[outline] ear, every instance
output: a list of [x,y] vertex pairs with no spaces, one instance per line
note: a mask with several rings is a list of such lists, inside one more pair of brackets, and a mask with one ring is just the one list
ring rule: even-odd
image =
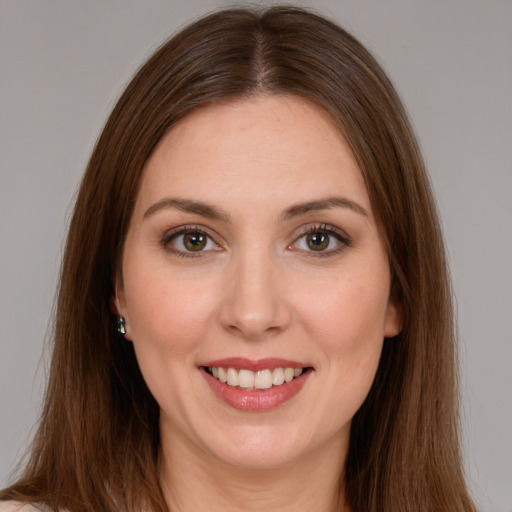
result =
[[129,329],[129,325],[126,302],[124,287],[122,282],[122,278],[118,276],[113,281],[114,292],[110,299],[110,307],[111,311],[116,318],[122,316],[125,320],[125,325],[126,333],[124,336],[126,339],[131,340]]
[[385,320],[384,333],[385,338],[391,338],[398,335],[402,331],[404,320],[404,310],[403,305],[401,301],[392,299],[390,297],[387,307]]

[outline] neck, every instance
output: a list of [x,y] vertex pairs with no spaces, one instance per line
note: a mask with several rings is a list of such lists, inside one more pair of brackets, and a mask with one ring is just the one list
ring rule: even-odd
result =
[[[347,443],[339,442],[338,451],[334,452],[332,443],[317,449],[312,453],[304,455],[299,459],[282,466],[269,468],[249,468],[230,465],[207,453],[181,438],[173,441],[162,439],[162,459],[160,475],[163,492],[171,512],[189,512],[206,509],[210,512],[241,511],[248,512],[266,510],[293,510],[297,512],[314,510],[320,512],[349,512],[349,507],[345,505],[343,481],[347,447]],[[332,453],[339,453],[340,457],[335,457]]]

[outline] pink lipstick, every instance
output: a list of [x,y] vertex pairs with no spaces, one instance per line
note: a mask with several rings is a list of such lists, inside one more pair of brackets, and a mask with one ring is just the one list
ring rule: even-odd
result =
[[311,366],[295,361],[276,358],[268,358],[257,360],[252,360],[244,358],[226,358],[207,362],[198,366],[201,373],[214,393],[227,404],[236,409],[248,411],[265,411],[277,407],[293,398],[302,388],[313,370]]

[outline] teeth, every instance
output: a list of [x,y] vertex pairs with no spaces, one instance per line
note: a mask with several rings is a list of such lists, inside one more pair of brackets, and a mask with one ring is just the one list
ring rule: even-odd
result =
[[285,368],[284,372],[284,376],[285,382],[290,382],[294,377],[294,369],[292,368]]
[[267,369],[254,372],[250,370],[244,369],[237,370],[233,368],[209,367],[208,370],[213,376],[222,382],[234,387],[240,387],[246,389],[269,389],[273,386],[278,386],[288,382],[299,376],[303,373],[303,368],[293,368],[289,367],[285,368],[279,367],[272,370]]
[[280,385],[284,383],[284,372],[283,368],[275,368],[272,373],[273,379],[273,385]]
[[218,370],[218,376],[219,380],[223,383],[226,383],[227,381],[227,373],[225,369],[221,367],[219,367]]
[[250,388],[254,387],[255,383],[255,376],[254,372],[245,369],[241,369],[239,372],[239,386],[243,388]]
[[227,373],[227,384],[231,386],[235,387],[239,385],[239,372],[236,370],[232,368],[228,368]]
[[254,387],[258,389],[268,389],[272,387],[272,371],[268,370],[257,371],[255,375],[254,382]]

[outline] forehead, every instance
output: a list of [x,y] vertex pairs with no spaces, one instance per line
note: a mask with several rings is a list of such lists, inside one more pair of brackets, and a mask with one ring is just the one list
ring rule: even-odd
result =
[[323,197],[332,196],[334,192],[350,196],[370,211],[369,199],[361,172],[347,143],[333,120],[318,106],[294,96],[263,96],[250,99],[209,105],[191,113],[171,129],[160,142],[146,164],[137,202],[147,204],[158,200],[165,195],[182,195],[215,203],[244,202],[246,206],[260,204],[285,206],[287,202],[308,201],[314,196]]

